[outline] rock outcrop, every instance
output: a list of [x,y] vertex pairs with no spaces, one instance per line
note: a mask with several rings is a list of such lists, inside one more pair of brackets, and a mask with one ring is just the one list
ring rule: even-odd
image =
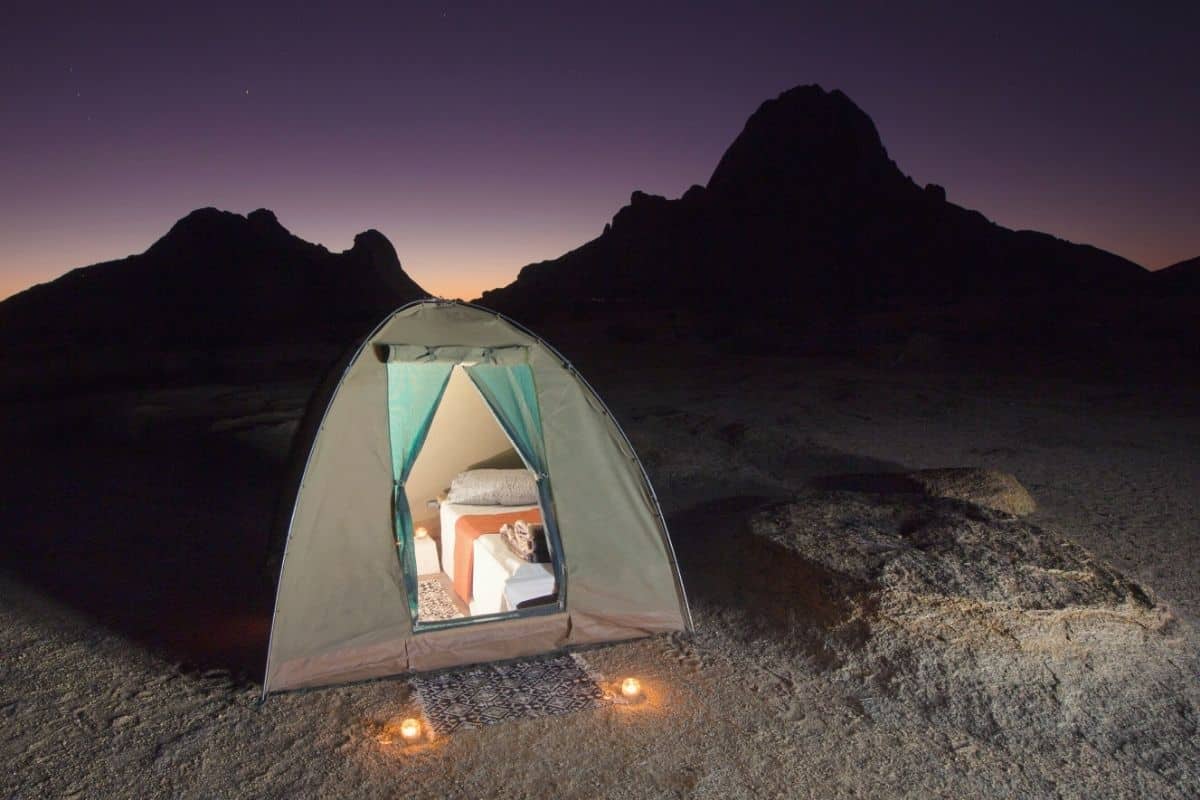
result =
[[1036,510],[1036,503],[1026,488],[1012,475],[1001,471],[977,468],[946,468],[923,470],[907,474],[929,497],[955,499],[1016,516],[1028,515]]
[[873,597],[894,612],[906,615],[944,605],[976,613],[1019,626],[1021,619],[1039,630],[1053,613],[1119,615],[1142,621],[1163,614],[1157,625],[1167,624],[1168,617],[1145,588],[1057,534],[1007,513],[962,500],[894,493],[812,491],[757,513],[750,522],[753,531],[793,552],[844,586],[846,596]]
[[[1142,585],[1053,532],[1011,516],[962,502],[901,493],[808,492],[751,516],[752,539],[769,541],[758,559],[766,573],[751,580],[763,596],[744,599],[754,607],[767,608],[766,600],[792,592],[787,615],[767,613],[770,638],[752,624],[745,634],[761,644],[755,649],[763,694],[788,699],[772,682],[798,650],[834,687],[794,715],[805,715],[801,728],[821,733],[828,721],[910,731],[928,738],[923,745],[944,750],[948,759],[980,759],[1002,754],[1012,761],[1034,763],[1046,752],[1070,753],[1062,779],[1077,786],[1086,774],[1099,785],[1129,778],[1137,794],[1184,797],[1200,788],[1200,765],[1194,745],[1200,696],[1196,691],[1191,632]],[[1030,779],[1053,795],[1053,768]]]

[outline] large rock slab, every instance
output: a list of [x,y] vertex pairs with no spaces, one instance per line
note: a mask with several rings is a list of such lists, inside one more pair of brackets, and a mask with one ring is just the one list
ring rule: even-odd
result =
[[817,488],[886,494],[914,494],[961,501],[1014,516],[1025,516],[1036,510],[1036,502],[1026,488],[1012,475],[1002,471],[973,467],[958,467],[921,470],[915,471],[841,475],[816,478],[811,484]]
[[1168,616],[1145,588],[1056,533],[1005,513],[960,500],[910,495],[814,491],[757,512],[750,521],[752,531],[792,551],[830,577],[850,595],[871,596],[901,612],[915,604],[968,603],[1002,614],[1054,612],[1098,612],[1127,615],[1148,624],[1153,619],[1165,624]]
[[957,499],[1017,516],[1028,515],[1036,510],[1036,503],[1024,486],[1011,474],[996,470],[970,467],[920,470],[906,476],[915,482],[925,494],[934,497]]
[[[804,491],[790,500],[759,508],[748,517],[749,539],[770,550],[741,603],[764,610],[769,593],[790,595],[793,605],[771,630],[750,618],[741,623],[756,647],[756,663],[772,674],[816,672],[832,683],[835,695],[862,720],[887,729],[917,731],[956,758],[1005,758],[1025,765],[1040,787],[1050,793],[1059,779],[1045,754],[1060,760],[1061,780],[1074,787],[1121,784],[1116,794],[1186,797],[1200,790],[1200,748],[1196,747],[1200,706],[1193,633],[1145,587],[1052,530],[1005,513],[958,500],[873,489],[869,491]],[[828,717],[830,708],[812,706]]]

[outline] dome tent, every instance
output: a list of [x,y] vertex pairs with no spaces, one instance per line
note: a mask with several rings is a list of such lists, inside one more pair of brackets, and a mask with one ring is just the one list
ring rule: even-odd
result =
[[[325,403],[315,402],[308,413],[321,415],[305,460],[288,523],[269,641],[264,693],[535,654],[575,645],[621,640],[667,631],[691,630],[691,619],[667,529],[654,492],[626,436],[592,388],[556,350],[509,319],[480,307],[429,299],[410,304],[391,314],[355,351]],[[497,612],[427,620],[418,607],[418,563],[430,563],[421,546],[433,546],[414,525],[414,510],[424,507],[412,494],[427,440],[453,452],[479,439],[466,416],[469,401],[490,412],[490,418],[531,476],[536,498],[528,513],[539,510],[552,564],[536,564],[552,592],[538,603],[515,603]],[[440,533],[442,570],[470,573],[460,562],[468,538],[460,533],[456,551],[448,549],[454,522]],[[504,589],[527,585],[515,579],[531,567],[505,554],[496,558],[518,567]],[[489,536],[475,540],[475,555]]]

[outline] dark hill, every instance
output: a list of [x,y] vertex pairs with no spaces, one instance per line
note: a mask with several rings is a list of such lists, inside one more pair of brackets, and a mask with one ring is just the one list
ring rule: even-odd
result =
[[353,248],[338,254],[297,238],[280,225],[271,211],[259,210],[245,216],[206,207],[188,214],[142,254],[78,269],[0,302],[0,344],[6,351],[63,346],[105,346],[115,344],[154,346],[173,343],[250,345],[263,343],[338,340],[361,333],[397,305],[427,294],[403,272],[393,247],[382,234],[370,230],[356,236]]
[[706,187],[694,186],[676,201],[637,192],[598,238],[557,259],[526,266],[512,285],[484,293],[480,303],[537,324],[562,308],[577,316],[624,308],[633,318],[655,309],[704,320],[707,327],[746,330],[765,320],[785,321],[797,335],[814,324],[838,327],[842,321],[901,311],[947,309],[953,314],[994,314],[1001,307],[1032,304],[1056,318],[1095,297],[1136,291],[1148,280],[1145,269],[1116,255],[1041,233],[1009,230],[948,201],[943,188],[914,184],[888,156],[872,120],[841,92],[801,85],[761,105],[720,160]]
[[1200,295],[1200,257],[1190,259],[1180,262],[1153,273],[1153,280],[1155,288],[1162,293],[1182,295]]
[[207,207],[188,214],[143,253],[73,271],[0,302],[0,353],[8,366],[41,360],[75,365],[87,374],[102,372],[103,362],[126,374],[141,362],[148,368],[198,360],[210,365],[236,351],[243,354],[266,347],[297,353],[311,347],[322,351],[321,359],[367,333],[390,309],[428,294],[405,274],[390,241],[373,229],[357,235],[352,248],[339,254],[298,238],[281,226],[272,212],[261,209],[244,216]]

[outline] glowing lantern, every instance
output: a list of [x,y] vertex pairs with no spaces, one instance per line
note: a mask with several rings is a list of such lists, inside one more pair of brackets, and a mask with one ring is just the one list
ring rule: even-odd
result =
[[423,539],[428,537],[428,530],[424,527],[417,527],[414,532],[415,538],[419,539]]
[[401,723],[400,730],[401,735],[405,740],[410,742],[415,740],[421,735],[421,724],[416,718],[407,718]]
[[621,684],[621,691],[624,696],[629,699],[634,699],[640,696],[642,691],[640,683],[636,678],[628,677],[623,680]]

